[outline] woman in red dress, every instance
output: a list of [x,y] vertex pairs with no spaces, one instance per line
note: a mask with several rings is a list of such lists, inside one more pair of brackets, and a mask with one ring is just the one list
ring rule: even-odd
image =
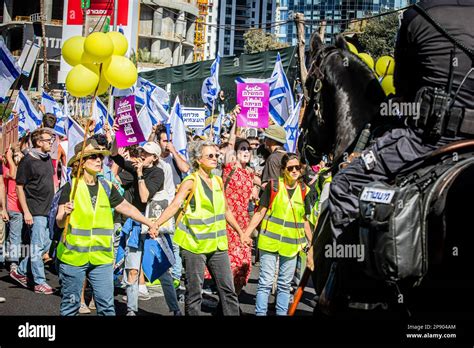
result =
[[[236,140],[234,149],[236,155],[230,162],[225,165],[223,172],[223,179],[226,199],[228,205],[235,217],[240,227],[243,229],[247,228],[250,218],[248,210],[249,202],[256,195],[252,193],[255,173],[248,165],[251,159],[251,150],[249,142],[245,139],[240,138]],[[236,293],[239,295],[243,287],[247,284],[251,271],[251,247],[241,243],[238,233],[227,223],[228,246],[228,250]]]

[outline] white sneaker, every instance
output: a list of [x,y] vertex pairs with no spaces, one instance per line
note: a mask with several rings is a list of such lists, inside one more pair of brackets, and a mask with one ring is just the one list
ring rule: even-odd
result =
[[79,311],[80,314],[90,314],[91,312],[91,311],[85,303],[81,303]]
[[150,294],[146,286],[147,285],[139,285],[139,294],[138,298],[141,300],[150,300],[151,298]]
[[127,316],[136,316],[136,313],[133,311],[128,311],[126,315]]
[[0,297],[0,303],[4,303],[6,300],[4,297]]

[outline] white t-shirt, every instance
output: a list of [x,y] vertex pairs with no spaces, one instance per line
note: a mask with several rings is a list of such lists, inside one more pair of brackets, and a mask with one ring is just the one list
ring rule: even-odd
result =
[[180,176],[176,170],[176,169],[173,163],[173,155],[171,154],[165,158],[161,158],[161,160],[168,164],[171,168],[171,169],[173,180],[175,187],[181,183],[181,180]]
[[173,199],[175,195],[176,187],[178,185],[175,185],[173,179],[172,166],[161,158],[157,166],[158,167],[162,169],[164,173],[164,182],[163,187],[164,191],[168,194],[169,200],[170,203]]

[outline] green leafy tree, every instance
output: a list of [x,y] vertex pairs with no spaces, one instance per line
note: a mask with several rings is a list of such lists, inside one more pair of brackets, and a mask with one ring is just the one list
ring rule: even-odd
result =
[[251,29],[243,35],[245,43],[244,44],[244,51],[249,54],[263,52],[269,50],[283,48],[290,46],[286,43],[279,42],[274,34],[267,33],[262,29]]
[[375,60],[384,55],[392,55],[393,57],[397,32],[399,27],[398,14],[394,13],[394,14],[387,15],[368,20],[361,34],[358,34],[358,39],[360,43],[364,48],[364,53],[365,52],[372,56]]

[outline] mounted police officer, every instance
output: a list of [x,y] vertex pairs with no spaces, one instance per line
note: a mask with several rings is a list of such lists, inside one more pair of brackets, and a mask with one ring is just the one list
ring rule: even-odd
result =
[[[323,219],[327,222],[318,226],[318,234],[322,234],[321,227],[325,226],[324,238],[331,238],[339,244],[359,244],[359,197],[365,185],[377,181],[393,183],[397,175],[406,174],[419,165],[435,149],[458,140],[474,137],[474,73],[471,69],[473,65],[474,36],[471,22],[474,15],[474,0],[431,0],[422,1],[404,12],[398,35],[395,52],[395,68],[394,81],[398,102],[413,103],[420,106],[417,113],[410,115],[398,115],[398,122],[381,136],[347,167],[334,176],[330,189],[328,209]],[[349,261],[340,270],[346,274],[361,266]],[[326,275],[317,280],[325,282],[317,285],[317,290],[321,293],[322,287],[330,277]],[[321,253],[315,252],[315,264],[318,264]],[[353,287],[347,283],[339,286]]]
[[[359,212],[359,194],[364,185],[375,180],[390,181],[397,175],[408,171],[419,163],[431,152],[441,146],[457,140],[474,137],[474,72],[469,74],[472,64],[472,60],[465,51],[452,41],[452,39],[473,50],[474,36],[471,29],[471,21],[474,16],[474,0],[457,1],[453,0],[433,0],[419,2],[420,9],[413,7],[404,12],[395,50],[396,62],[394,80],[397,94],[402,102],[414,102],[422,104],[419,114],[405,116],[407,126],[393,128],[381,136],[357,159],[335,177],[331,185],[329,209],[331,216],[330,222],[333,235],[336,239],[357,217]],[[428,20],[422,9],[445,29],[453,39],[447,37]],[[452,86],[449,88],[450,60],[452,63]],[[452,106],[446,91],[451,88]],[[444,112],[443,119],[437,122],[437,115]]]

